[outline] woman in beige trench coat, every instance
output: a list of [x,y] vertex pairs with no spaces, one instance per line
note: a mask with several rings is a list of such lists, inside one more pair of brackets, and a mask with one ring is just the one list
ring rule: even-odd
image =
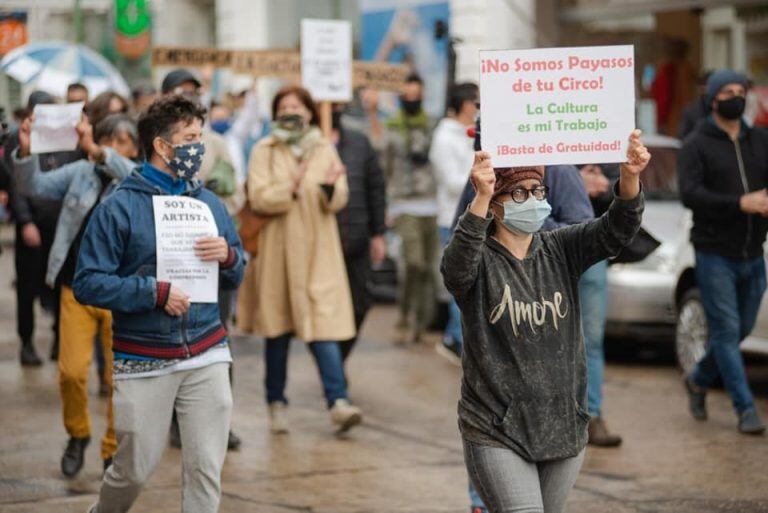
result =
[[278,92],[272,104],[272,114],[275,121],[272,135],[261,141],[252,152],[249,165],[248,198],[251,208],[258,213],[271,216],[259,234],[259,255],[249,264],[238,309],[239,322],[246,331],[257,331],[266,338],[266,391],[273,434],[287,432],[285,389],[290,340],[294,336],[308,343],[318,367],[332,421],[342,432],[362,421],[361,411],[347,400],[347,388],[338,341],[352,338],[355,334],[353,308],[335,214],[347,204],[348,188],[344,169],[333,145],[321,135],[316,107],[309,93],[301,87],[287,87]]

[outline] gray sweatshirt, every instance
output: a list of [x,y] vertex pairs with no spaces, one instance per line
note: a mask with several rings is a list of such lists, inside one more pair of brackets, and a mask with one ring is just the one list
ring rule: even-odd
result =
[[631,241],[640,226],[644,202],[642,192],[637,198],[627,201],[616,198],[606,214],[595,220],[550,232],[535,233],[527,256],[520,261],[491,236],[492,217],[482,219],[467,211],[461,218],[452,239],[444,252],[441,269],[447,289],[453,294],[462,312],[464,340],[462,391],[458,409],[460,429],[464,438],[475,443],[511,449],[528,461],[537,462],[575,457],[587,442],[586,375],[585,351],[581,331],[578,285],[581,274],[592,265],[616,254]]

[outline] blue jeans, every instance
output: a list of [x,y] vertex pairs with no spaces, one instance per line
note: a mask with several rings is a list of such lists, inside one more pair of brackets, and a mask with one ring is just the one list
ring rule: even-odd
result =
[[735,409],[739,414],[754,407],[753,397],[747,379],[739,344],[754,328],[763,294],[766,288],[766,270],[763,258],[744,261],[733,260],[710,253],[696,252],[696,277],[707,319],[709,334],[709,345],[705,355],[690,376],[695,384],[704,388],[711,387],[720,375],[726,389],[730,395]]
[[602,391],[604,379],[604,339],[608,300],[607,285],[607,274],[608,264],[606,260],[596,264],[585,271],[580,279],[579,290],[581,309],[581,321],[586,351],[587,367],[587,396],[588,412],[592,417],[600,416],[603,396]]
[[[328,407],[332,407],[336,399],[347,399],[347,385],[343,370],[341,352],[337,342],[333,341],[316,341],[308,345],[315,359],[321,378]],[[290,345],[292,334],[286,334],[278,337],[265,339],[265,354],[266,370],[265,383],[267,402],[288,402],[285,396],[285,390],[287,378],[287,369]]]
[[[458,344],[459,354],[462,352],[463,340],[463,336],[461,322],[461,315],[456,301],[451,297],[449,304],[449,314],[444,336],[444,342],[447,344]],[[446,247],[452,234],[450,227],[441,227],[439,229],[441,246]]]

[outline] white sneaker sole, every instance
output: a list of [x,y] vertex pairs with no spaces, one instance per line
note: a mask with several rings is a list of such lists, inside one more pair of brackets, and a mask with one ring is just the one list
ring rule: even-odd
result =
[[362,413],[354,413],[343,422],[338,425],[337,433],[344,433],[348,431],[353,427],[361,423],[362,421]]

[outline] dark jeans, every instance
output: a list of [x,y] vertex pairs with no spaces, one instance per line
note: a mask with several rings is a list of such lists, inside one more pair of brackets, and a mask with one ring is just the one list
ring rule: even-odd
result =
[[[309,348],[315,359],[323,386],[328,408],[332,407],[336,399],[347,399],[347,386],[344,374],[340,348],[338,343],[334,341],[316,341],[309,343]],[[266,367],[265,386],[268,403],[279,402],[288,403],[285,393],[289,352],[292,335],[286,334],[278,337],[265,339],[265,357]]]
[[54,347],[58,347],[59,302],[60,288],[50,289],[45,283],[45,277],[47,269],[48,256],[55,232],[55,226],[40,224],[38,228],[40,232],[42,241],[41,246],[36,248],[26,246],[23,241],[21,225],[16,225],[15,256],[17,314],[17,332],[23,342],[31,342],[34,332],[35,324],[34,301],[39,298],[44,308],[52,313],[54,317],[53,331],[54,335]]
[[749,386],[739,345],[750,333],[754,327],[762,298],[766,288],[766,269],[763,257],[746,261],[733,260],[710,253],[696,252],[696,277],[707,319],[709,334],[709,344],[706,354],[691,374],[695,384],[703,388],[711,387],[720,376],[738,414],[754,407],[753,397]]
[[[358,333],[371,306],[372,302],[372,298],[368,286],[371,264],[370,257],[368,252],[364,252],[357,256],[349,256],[345,255],[345,261],[353,304],[356,330]],[[339,342],[343,362],[347,359],[357,341],[358,335],[352,339]]]

